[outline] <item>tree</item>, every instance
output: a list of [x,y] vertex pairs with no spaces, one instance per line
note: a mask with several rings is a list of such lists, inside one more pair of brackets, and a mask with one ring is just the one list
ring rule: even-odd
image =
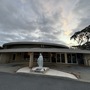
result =
[[80,31],[74,33],[70,38],[71,39],[73,39],[77,41],[80,46],[83,42],[89,42],[90,36],[90,24],[89,26]]

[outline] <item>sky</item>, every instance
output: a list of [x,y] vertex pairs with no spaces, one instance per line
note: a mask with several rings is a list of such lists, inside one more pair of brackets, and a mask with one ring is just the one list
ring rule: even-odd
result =
[[89,25],[90,25],[90,0],[0,0],[0,45],[2,45],[5,43],[11,42],[22,41],[46,42],[57,43],[66,45],[70,46],[75,45],[77,45],[77,42],[73,40],[70,40],[71,35],[73,35],[76,31],[80,31],[81,30]]

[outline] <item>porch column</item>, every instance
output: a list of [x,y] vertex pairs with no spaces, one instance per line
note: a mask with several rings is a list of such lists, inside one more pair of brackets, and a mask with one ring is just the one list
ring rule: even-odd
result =
[[67,64],[68,63],[67,60],[67,53],[65,53],[65,63]]
[[89,66],[90,66],[90,54],[85,54],[84,57],[84,65]]
[[33,53],[29,53],[30,57],[29,64],[29,68],[32,68],[33,66]]

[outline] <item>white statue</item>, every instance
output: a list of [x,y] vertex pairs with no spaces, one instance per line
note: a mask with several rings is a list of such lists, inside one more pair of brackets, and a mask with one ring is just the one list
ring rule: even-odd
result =
[[41,53],[40,53],[39,57],[37,61],[37,63],[40,69],[41,68],[43,67],[43,57]]

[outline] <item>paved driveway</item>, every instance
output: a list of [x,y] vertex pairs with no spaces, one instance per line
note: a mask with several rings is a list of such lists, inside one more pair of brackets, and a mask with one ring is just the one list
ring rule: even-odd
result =
[[66,78],[56,77],[47,76],[39,75],[19,74],[2,73],[1,73],[0,71],[0,90],[90,90],[90,83],[85,82],[81,82],[79,81]]
[[62,71],[74,74],[75,75],[80,79],[78,80],[86,81],[90,82],[90,67],[83,66],[75,65],[65,65],[67,66],[63,65],[59,65],[61,66],[58,66],[54,67],[56,66],[52,67],[51,68]]
[[24,66],[22,65],[24,64],[16,63],[11,63],[7,64],[0,64],[0,72],[5,72],[14,73],[19,69]]

